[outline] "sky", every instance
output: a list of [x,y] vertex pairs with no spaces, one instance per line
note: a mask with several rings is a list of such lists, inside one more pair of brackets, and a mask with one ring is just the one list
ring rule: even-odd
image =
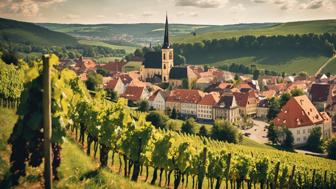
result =
[[336,0],[0,0],[0,17],[32,22],[67,23],[80,23],[87,24],[110,23],[163,23],[165,20],[165,14],[168,13],[169,23],[201,24],[214,24],[218,25],[242,23],[286,22],[291,21],[331,19],[336,19]]

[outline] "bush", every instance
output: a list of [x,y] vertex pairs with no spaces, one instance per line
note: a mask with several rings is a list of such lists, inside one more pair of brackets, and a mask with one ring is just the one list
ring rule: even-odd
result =
[[328,158],[336,160],[336,138],[332,138],[327,147],[328,157]]
[[240,134],[237,128],[232,125],[229,121],[223,120],[216,120],[213,127],[211,137],[215,139],[225,141],[231,143],[239,143],[239,136]]
[[160,112],[154,111],[152,112],[151,112],[147,115],[146,120],[151,122],[154,126],[154,127],[158,128],[162,128],[161,129],[166,127],[166,122],[170,119],[167,116]]
[[205,126],[203,124],[200,128],[199,133],[200,136],[206,136],[207,137],[208,136],[208,132]]
[[312,129],[307,141],[306,145],[307,149],[312,151],[315,152],[322,152],[322,143],[321,139],[322,135],[321,129],[320,127],[316,127]]
[[195,118],[190,118],[184,122],[181,128],[181,131],[184,133],[193,134],[197,133],[195,131],[195,126],[196,128],[197,124],[194,119]]
[[142,112],[146,112],[149,111],[150,107],[149,108],[149,104],[147,100],[143,100],[141,101],[140,102],[138,108],[138,110]]

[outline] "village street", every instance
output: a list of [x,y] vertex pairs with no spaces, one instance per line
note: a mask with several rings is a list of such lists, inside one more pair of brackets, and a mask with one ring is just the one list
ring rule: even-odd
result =
[[251,134],[247,137],[257,142],[262,143],[266,143],[268,142],[267,135],[267,131],[266,127],[268,124],[266,122],[258,120],[253,119],[253,127],[249,129],[243,131],[244,135],[245,133],[249,133]]

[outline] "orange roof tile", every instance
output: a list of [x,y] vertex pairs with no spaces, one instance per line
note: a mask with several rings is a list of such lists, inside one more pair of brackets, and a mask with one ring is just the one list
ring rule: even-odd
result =
[[288,128],[294,128],[316,124],[322,123],[324,120],[320,114],[305,94],[301,96],[293,97],[281,108],[281,111],[273,121],[276,126],[279,126],[284,125]]

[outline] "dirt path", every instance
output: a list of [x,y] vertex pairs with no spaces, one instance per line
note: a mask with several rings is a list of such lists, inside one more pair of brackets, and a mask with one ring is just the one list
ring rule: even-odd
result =
[[316,76],[321,73],[321,72],[330,62],[336,58],[336,55],[334,55],[334,56],[330,58],[319,68],[315,74],[315,76]]

